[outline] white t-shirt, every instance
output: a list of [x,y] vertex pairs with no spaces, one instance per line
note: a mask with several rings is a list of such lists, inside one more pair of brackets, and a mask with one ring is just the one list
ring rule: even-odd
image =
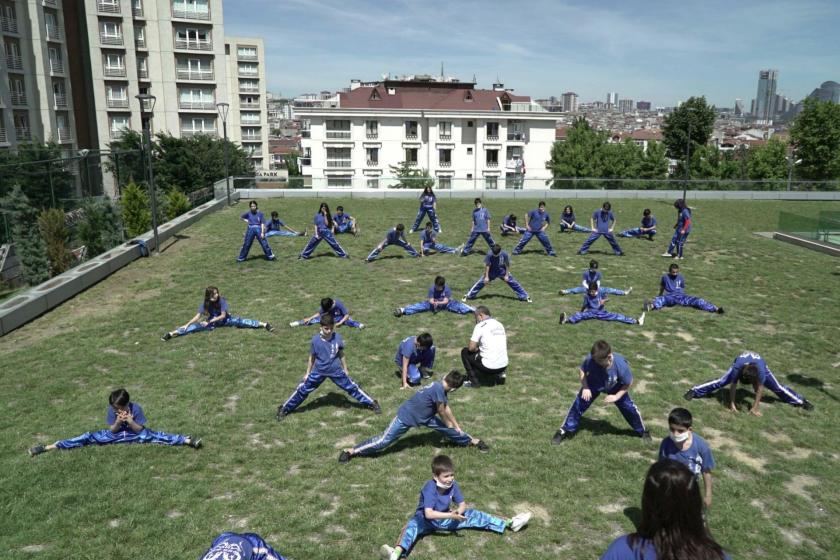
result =
[[493,318],[488,318],[476,324],[470,340],[478,344],[482,365],[489,369],[500,369],[506,367],[508,363],[506,333],[504,327],[500,322]]

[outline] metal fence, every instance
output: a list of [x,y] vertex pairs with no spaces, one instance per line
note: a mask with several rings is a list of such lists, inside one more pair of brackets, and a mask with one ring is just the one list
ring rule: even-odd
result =
[[840,212],[822,211],[817,218],[803,216],[787,212],[780,212],[778,231],[802,238],[840,246]]

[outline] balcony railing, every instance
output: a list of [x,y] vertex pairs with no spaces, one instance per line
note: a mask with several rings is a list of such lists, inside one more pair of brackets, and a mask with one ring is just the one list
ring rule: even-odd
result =
[[212,69],[205,70],[189,69],[177,68],[176,73],[177,79],[184,80],[212,81],[214,78],[214,73]]
[[506,168],[509,169],[520,170],[523,166],[523,161],[520,159],[511,159],[506,161]]
[[46,34],[47,40],[52,41],[58,41],[62,40],[62,33],[60,28],[56,25],[52,25],[48,24],[46,27]]
[[144,13],[142,4],[139,5],[139,7],[136,3],[132,5],[132,15],[135,17],[143,17]]
[[210,15],[209,10],[201,10],[191,9],[184,7],[177,7],[173,4],[172,13],[172,17],[175,18],[197,20],[207,21],[210,20]]
[[10,92],[11,101],[12,105],[28,105],[27,97],[25,92],[15,91]]
[[239,87],[239,91],[242,92],[257,93],[259,92],[259,88],[255,86],[246,86],[240,85]]
[[57,6],[57,0],[43,0],[43,4],[45,5],[52,6]]
[[240,120],[240,124],[243,126],[254,127],[261,127],[262,123],[258,120]]
[[237,59],[241,61],[258,61],[258,54],[237,53]]
[[31,130],[27,127],[15,127],[15,136],[18,141],[29,141],[31,138]]
[[108,108],[127,108],[129,105],[129,101],[127,97],[106,97],[106,104]]
[[352,161],[349,159],[326,159],[326,168],[348,168],[352,167]]
[[451,160],[449,161],[440,161],[439,163],[439,167],[447,167],[447,168],[452,166],[452,164]]
[[125,67],[110,67],[106,66],[103,70],[104,77],[126,77],[127,73]]
[[181,129],[181,137],[190,137],[198,135],[216,136],[217,134],[216,129]]
[[212,51],[213,49],[212,41],[202,40],[196,40],[177,38],[175,40],[175,49],[206,51]]
[[311,130],[309,129],[302,129],[300,130],[301,138],[311,138]]
[[245,141],[261,141],[261,136],[257,134],[243,134],[242,136],[242,140]]
[[16,70],[21,71],[23,70],[22,57],[19,55],[6,54],[6,63],[8,70]]
[[248,152],[248,156],[252,158],[261,158],[263,154],[261,150],[254,150]]
[[51,74],[64,74],[64,68],[63,61],[59,60],[50,60],[50,70]]
[[72,135],[70,129],[66,127],[58,127],[56,135],[59,143],[64,143],[72,141]]
[[240,105],[241,108],[247,108],[260,109],[260,103],[258,102],[241,102]]
[[216,111],[216,106],[215,101],[183,101],[179,100],[179,109],[184,110],[211,110]]
[[416,167],[418,166],[418,162],[416,161],[406,161],[405,164],[408,167]]
[[303,166],[311,166],[312,164],[312,158],[310,157],[301,157],[300,160],[300,165]]
[[120,5],[119,0],[111,1],[105,1],[99,0],[97,3],[97,11],[101,13],[120,13]]
[[146,42],[144,37],[137,37],[139,38],[135,38],[135,48],[138,49],[146,49]]
[[149,73],[147,68],[138,68],[137,72],[138,74],[138,78],[148,80],[149,78]]
[[120,46],[124,44],[123,35],[100,34],[100,43],[104,45],[118,45]]
[[520,131],[507,132],[507,141],[513,141],[524,142],[526,138],[525,133]]
[[486,161],[486,167],[491,168],[498,168],[499,164],[498,161]]
[[366,165],[368,167],[378,167],[379,165],[379,161],[377,160],[367,160]]
[[439,138],[441,140],[451,140],[452,136],[451,133],[440,133]]
[[485,140],[493,142],[499,141],[499,135],[498,133],[492,134],[493,133],[488,133]]
[[418,134],[415,130],[414,132],[406,132],[405,136],[406,140],[417,140],[418,136]]
[[241,67],[238,71],[238,75],[239,77],[250,78],[258,78],[259,74],[257,70],[249,70],[241,69]]
[[326,139],[351,139],[351,131],[337,130],[326,130]]
[[378,139],[378,132],[369,130],[366,133],[366,138],[369,140],[373,140]]
[[7,133],[5,128],[1,127],[0,128],[0,143],[8,143]]
[[13,33],[17,34],[18,30],[17,19],[12,17],[4,16],[0,16],[0,29],[4,32],[9,33]]
[[113,139],[119,139],[123,134],[125,132],[130,129],[127,127],[120,127],[118,128],[114,128],[110,129],[109,134],[110,138]]
[[54,93],[54,100],[55,106],[63,108],[67,107],[67,97],[66,93]]

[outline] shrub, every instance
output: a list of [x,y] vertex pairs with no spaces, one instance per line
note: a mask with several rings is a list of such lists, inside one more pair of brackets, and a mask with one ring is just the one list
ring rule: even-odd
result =
[[151,214],[149,200],[148,196],[145,190],[137,185],[133,182],[129,182],[122,191],[121,204],[121,208],[122,220],[128,237],[133,237],[141,234],[147,231],[151,228]]
[[11,224],[11,237],[15,245],[16,252],[21,262],[22,274],[24,281],[31,285],[37,285],[49,278],[49,263],[46,253],[46,248],[37,228],[38,211],[31,205],[28,198],[17,184],[0,203]]
[[166,202],[166,214],[167,220],[171,220],[183,214],[191,209],[191,204],[189,198],[177,188],[173,186],[165,196]]
[[106,199],[101,201],[93,199],[87,199],[83,204],[84,216],[77,226],[76,235],[80,244],[87,246],[87,257],[91,258],[103,253],[122,242],[122,229],[117,209],[111,201]]
[[43,241],[46,246],[46,251],[49,262],[50,275],[55,276],[67,270],[71,265],[71,254],[68,247],[69,232],[65,224],[65,213],[61,210],[54,208],[43,210],[38,218],[38,227]]

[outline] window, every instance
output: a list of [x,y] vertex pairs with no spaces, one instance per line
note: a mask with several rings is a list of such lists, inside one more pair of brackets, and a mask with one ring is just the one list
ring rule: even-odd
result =
[[352,187],[352,177],[348,175],[340,175],[336,176],[327,176],[327,187],[343,188],[347,188]]
[[408,139],[416,139],[418,136],[418,121],[405,121],[405,137]]
[[366,160],[368,166],[377,166],[379,163],[379,148],[366,148]]
[[472,155],[473,153],[473,149],[472,147],[468,147],[466,148],[467,152],[467,155]]
[[440,189],[447,190],[451,189],[452,185],[452,177],[438,177],[438,184],[437,188]]
[[367,186],[367,188],[374,189],[378,189],[379,187],[379,182],[380,182],[379,178],[368,178],[366,182]]
[[118,138],[125,130],[129,129],[129,115],[115,115],[109,117],[109,122],[110,138]]
[[209,117],[193,117],[189,118],[181,118],[181,129],[182,135],[191,136],[197,134],[206,134],[215,135],[216,131],[215,124],[215,118]]
[[258,81],[252,80],[239,80],[240,87],[240,91],[257,92],[259,91]]
[[300,160],[301,166],[311,166],[311,147],[305,147],[301,156]]
[[256,47],[250,47],[238,46],[237,49],[237,57],[242,60],[257,60],[258,56]]
[[129,104],[128,99],[127,88],[125,85],[117,84],[113,84],[109,85],[106,85],[106,106],[113,108],[127,108]]
[[485,189],[492,190],[496,190],[498,187],[498,178],[496,177],[486,177],[485,180]]
[[326,148],[326,168],[344,168],[351,167],[352,164],[351,159],[351,148]]
[[121,39],[122,35],[120,23],[111,21],[105,20],[100,22],[100,35],[103,40],[107,38],[117,38]]
[[238,70],[240,75],[253,76],[258,76],[258,66],[254,64],[241,64],[241,62],[238,66]]
[[440,139],[447,140],[451,139],[452,133],[452,123],[447,121],[443,121],[438,124],[439,134]]
[[145,48],[146,44],[145,39],[145,26],[140,25],[140,26],[135,25],[134,27],[135,43],[137,47],[141,48]]
[[124,69],[124,57],[120,54],[104,54],[105,65],[106,69],[110,68],[117,69]]
[[348,120],[326,120],[326,138],[331,139],[351,139],[351,122]]
[[473,121],[467,121],[467,127],[471,127],[470,128],[474,126],[474,125]]
[[499,140],[499,122],[488,122],[486,125],[486,132],[487,140]]
[[372,120],[367,120],[365,124],[366,133],[366,137],[370,139],[378,138],[378,121]]
[[488,167],[498,167],[498,160],[499,150],[486,150],[486,163]]
[[508,123],[508,128],[507,137],[508,141],[525,141],[524,128],[524,122],[517,120],[509,120]]
[[450,149],[439,149],[439,167],[451,167],[452,163],[451,152],[453,151]]
[[405,148],[405,160],[406,164],[411,165],[417,165],[418,161],[418,148]]
[[148,58],[145,56],[137,56],[137,63],[138,77],[142,79],[148,79],[149,75],[148,70]]

